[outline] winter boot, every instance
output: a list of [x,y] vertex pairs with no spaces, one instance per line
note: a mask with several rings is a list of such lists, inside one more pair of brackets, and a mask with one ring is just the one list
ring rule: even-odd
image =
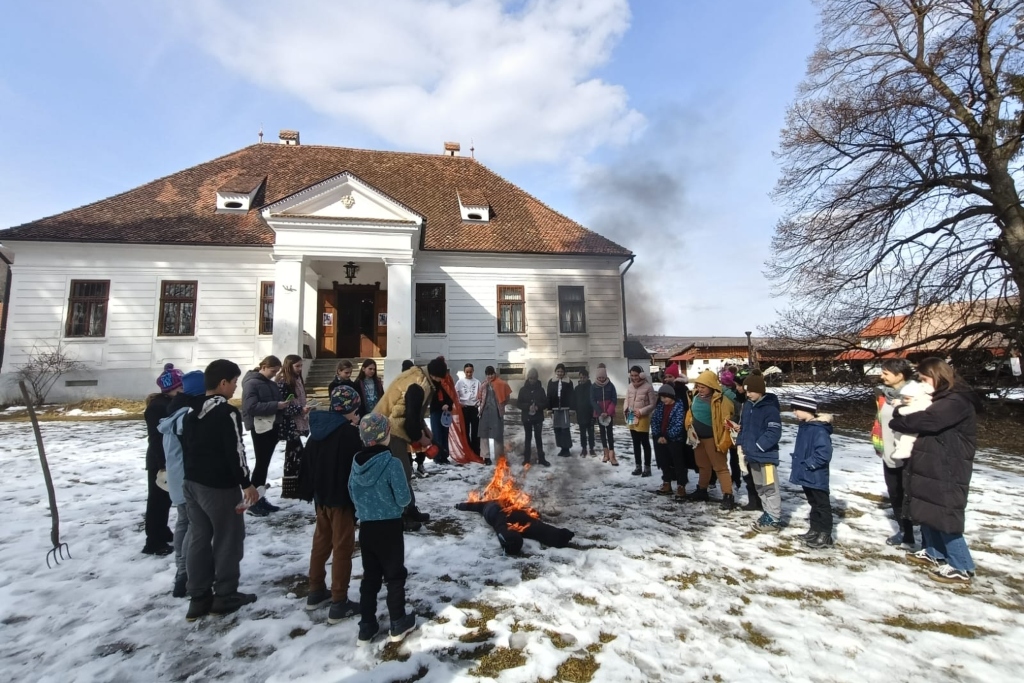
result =
[[759,499],[752,498],[748,498],[747,502],[741,509],[744,511],[763,511],[763,506]]
[[380,629],[379,623],[375,621],[371,623],[360,623],[358,633],[357,646],[363,646],[371,642],[374,637],[379,633]]
[[409,532],[414,532],[419,531],[422,527],[422,523],[408,515],[403,515],[403,525],[404,531]]
[[637,463],[634,470],[633,470],[631,474],[635,476],[639,476],[642,475],[643,471],[642,467],[640,463]]
[[707,502],[709,499],[708,488],[702,488],[698,486],[695,490],[686,496],[686,500],[689,502]]
[[328,614],[327,623],[331,625],[338,623],[343,620],[360,613],[360,607],[358,603],[350,600],[345,600],[340,602],[332,602]]
[[651,469],[650,466],[646,466],[643,470],[642,474],[640,475],[643,477],[651,477],[652,475]]
[[237,591],[226,595],[216,595],[213,599],[210,609],[210,614],[217,615],[224,615],[232,613],[244,606],[256,602],[257,596],[254,594],[241,593]]
[[595,457],[597,456],[596,449],[594,448],[590,448],[589,453],[589,454],[591,457]]
[[659,495],[672,495],[672,486],[671,482],[663,482],[662,486],[659,488],[652,491]]
[[812,529],[796,537],[798,541],[804,542],[808,540],[818,532]]
[[550,467],[551,463],[547,460],[546,459],[543,454],[541,454],[538,459],[538,463],[543,466],[546,467]]
[[192,622],[209,614],[214,598],[212,592],[197,598],[195,597],[191,598],[186,616],[187,621]]
[[187,575],[180,578],[176,578],[174,584],[172,592],[172,597],[179,598],[187,597]]
[[720,505],[720,509],[724,511],[732,511],[735,507],[735,502],[733,494],[724,494]]
[[419,511],[417,507],[414,505],[407,510],[407,514],[418,522],[425,523],[430,521],[430,514]]
[[403,640],[406,635],[416,628],[416,614],[408,614],[391,622],[389,637],[390,642],[399,642]]
[[826,532],[816,532],[814,535],[807,539],[804,543],[807,547],[816,549],[829,547],[833,545],[834,541],[830,533]]
[[612,466],[619,466],[619,462],[617,460],[615,456],[614,450],[609,450],[610,462]]
[[331,592],[326,588],[322,588],[311,591],[308,595],[305,609],[308,611],[313,611],[324,605],[326,603],[331,599]]
[[685,501],[687,496],[685,485],[679,485],[676,490],[676,492],[674,497],[676,501]]
[[603,463],[609,462],[610,460],[610,455],[611,451],[608,448],[604,449],[604,456],[602,462]]

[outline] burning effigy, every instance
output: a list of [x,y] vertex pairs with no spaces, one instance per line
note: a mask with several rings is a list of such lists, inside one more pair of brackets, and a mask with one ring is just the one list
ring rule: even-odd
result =
[[483,492],[471,491],[466,502],[455,504],[457,510],[479,512],[494,530],[505,553],[509,555],[521,554],[524,538],[535,540],[545,545],[561,548],[567,546],[575,534],[570,530],[553,526],[542,521],[539,514],[531,505],[530,495],[520,488],[511,472],[506,459],[502,457],[497,461],[494,475]]

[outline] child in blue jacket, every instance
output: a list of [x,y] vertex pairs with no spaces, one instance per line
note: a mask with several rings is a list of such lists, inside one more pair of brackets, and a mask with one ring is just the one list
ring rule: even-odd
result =
[[416,626],[416,615],[405,613],[405,582],[408,574],[404,564],[404,527],[402,514],[411,501],[411,493],[402,464],[389,450],[390,432],[388,418],[378,413],[369,413],[360,420],[359,430],[364,449],[355,456],[348,485],[349,491],[359,522],[359,541],[361,550],[363,573],[360,589],[360,619],[357,645],[368,644],[380,630],[376,614],[378,593],[385,582],[387,586],[387,605],[390,618],[390,641],[400,642]]
[[810,517],[810,531],[799,538],[809,547],[822,548],[833,545],[832,531],[833,520],[829,494],[829,465],[833,452],[831,437],[833,431],[831,415],[818,413],[817,403],[811,396],[797,395],[791,399],[792,409],[800,422],[792,459],[791,483],[802,486],[811,508]]
[[745,379],[744,384],[747,400],[743,403],[739,433],[736,440],[741,469],[750,474],[763,507],[763,514],[752,524],[752,528],[759,533],[775,533],[779,532],[782,509],[780,487],[776,476],[779,463],[779,441],[781,437],[781,413],[779,401],[775,395],[767,392],[763,375],[751,374]]
[[662,486],[654,492],[660,495],[671,495],[673,491],[673,482],[678,482],[677,497],[682,497],[686,495],[685,487],[688,479],[684,451],[686,432],[684,423],[687,409],[685,399],[679,400],[672,384],[664,383],[658,390],[659,401],[652,412],[651,423],[651,437],[654,441],[654,449],[657,465],[662,473]]

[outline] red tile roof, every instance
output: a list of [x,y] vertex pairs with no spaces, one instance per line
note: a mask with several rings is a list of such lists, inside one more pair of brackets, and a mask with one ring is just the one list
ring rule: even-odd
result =
[[[471,158],[306,145],[256,144],[109,198],[0,232],[0,241],[14,240],[223,245],[232,246],[272,246],[275,234],[261,217],[260,208],[343,172],[348,171],[426,218],[420,247],[425,250],[487,252],[631,256],[630,250],[602,237],[552,209]],[[244,214],[215,213],[217,189],[247,184],[250,178],[266,176],[266,181],[254,199],[253,209]],[[493,211],[489,223],[462,221],[457,194],[460,190],[486,198]]]
[[908,317],[907,315],[892,316],[876,318],[869,323],[859,335],[863,338],[869,338],[893,336],[897,335],[903,327]]

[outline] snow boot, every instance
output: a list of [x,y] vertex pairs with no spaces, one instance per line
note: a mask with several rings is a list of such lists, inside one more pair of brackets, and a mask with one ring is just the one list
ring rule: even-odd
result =
[[676,501],[685,501],[687,496],[686,489],[684,485],[679,485],[676,490],[676,492],[674,497]]
[[609,462],[610,460],[610,450],[608,449],[604,449],[604,456],[602,462],[603,463]]
[[187,576],[180,578],[181,579],[176,578],[172,592],[172,597],[177,598],[182,598],[187,597]]
[[707,502],[709,499],[708,488],[702,488],[698,486],[695,490],[686,496],[686,500],[689,502]]
[[616,458],[614,450],[609,450],[610,461],[612,466],[619,466],[619,463]]
[[647,477],[651,477],[652,475],[651,468],[648,466],[643,469],[641,476],[646,478]]
[[214,598],[212,592],[197,598],[195,597],[191,598],[186,616],[186,621],[193,622],[209,614]]
[[254,594],[241,593],[237,591],[226,595],[216,595],[213,599],[210,609],[210,614],[217,615],[224,615],[232,613],[244,606],[256,602],[257,596]]
[[642,466],[638,463],[637,463],[634,470],[633,470],[631,474],[635,476],[638,476],[642,475],[643,471]]
[[830,533],[826,532],[814,532],[816,533],[803,542],[807,547],[817,549],[829,547],[833,545],[834,541]]
[[338,623],[343,620],[360,613],[360,608],[358,603],[350,600],[345,600],[340,602],[332,602],[328,614],[327,623],[331,625]]
[[538,459],[538,463],[543,466],[546,467],[550,467],[551,463],[545,459],[544,455],[540,455]]
[[308,611],[314,611],[323,605],[331,599],[331,592],[326,588],[322,588],[310,592],[307,597],[307,600],[305,608]]
[[673,490],[671,482],[664,482],[660,488],[653,490],[653,492],[659,495],[671,495]]
[[360,623],[358,633],[357,646],[362,646],[370,643],[375,636],[379,633],[380,629],[379,623],[375,621],[371,623]]
[[724,494],[721,501],[720,509],[724,511],[731,511],[736,507],[734,498],[733,494]]
[[416,628],[416,614],[410,613],[396,620],[391,621],[390,627],[389,638],[390,642],[399,642],[403,640],[406,635]]

